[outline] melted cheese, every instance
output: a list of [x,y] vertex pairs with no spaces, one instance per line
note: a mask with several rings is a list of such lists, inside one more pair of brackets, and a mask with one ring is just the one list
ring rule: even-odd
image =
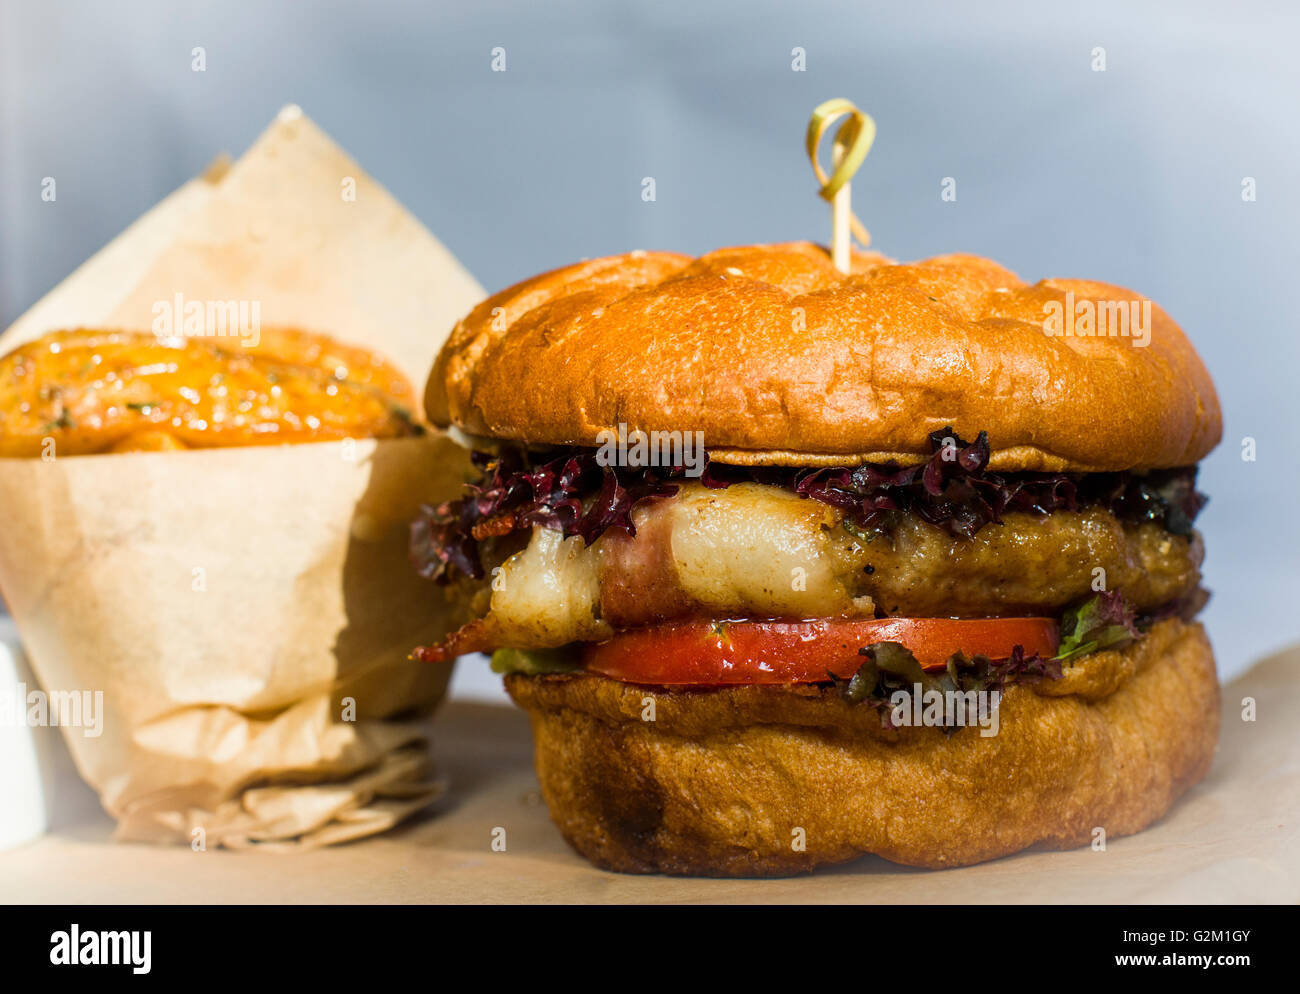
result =
[[[838,519],[834,509],[776,488],[746,483],[715,491],[688,483],[675,498],[650,501],[635,511],[636,538],[609,531],[589,548],[576,536],[565,539],[557,531],[536,527],[526,548],[509,559],[494,574],[489,620],[506,644],[537,647],[608,638],[615,630],[606,617],[614,614],[623,623],[646,623],[685,613],[711,617],[871,617],[873,608],[869,597],[854,598],[835,574],[834,536]],[[676,609],[656,611],[655,604],[672,604]]]

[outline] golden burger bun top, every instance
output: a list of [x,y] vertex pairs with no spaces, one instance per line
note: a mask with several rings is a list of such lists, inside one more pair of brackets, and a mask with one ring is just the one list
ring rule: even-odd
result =
[[586,261],[536,276],[489,297],[458,323],[435,363],[424,402],[431,421],[476,435],[540,445],[598,445],[622,423],[632,431],[700,431],[713,461],[747,465],[821,465],[922,461],[931,454],[927,434],[951,425],[962,438],[989,432],[992,470],[1097,471],[1170,467],[1198,462],[1219,442],[1222,430],[1219,402],[1207,370],[1180,328],[1160,308],[1129,290],[1096,281],[1051,279],[1028,285],[995,261],[959,253],[902,265],[875,253],[855,252],[851,275],[840,274],[821,245],[794,243],[723,248],[698,258],[674,253],[641,251]]

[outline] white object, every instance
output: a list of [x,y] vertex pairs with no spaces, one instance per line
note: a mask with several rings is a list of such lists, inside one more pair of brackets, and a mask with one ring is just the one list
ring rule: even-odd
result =
[[41,836],[47,828],[50,790],[43,774],[37,737],[48,733],[50,728],[30,726],[27,721],[27,694],[39,689],[22,653],[17,631],[10,619],[0,614],[0,800],[0,850],[14,848]]

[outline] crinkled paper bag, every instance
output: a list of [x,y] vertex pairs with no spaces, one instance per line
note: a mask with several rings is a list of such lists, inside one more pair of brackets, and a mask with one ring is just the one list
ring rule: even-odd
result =
[[[407,527],[419,503],[453,496],[469,468],[463,451],[439,432],[421,438],[0,461],[0,585],[51,706],[63,702],[61,725],[74,761],[119,824],[119,838],[228,845],[304,846],[339,842],[382,830],[427,805],[441,790],[427,757],[427,716],[444,691],[449,671],[408,662],[411,647],[437,639],[454,624],[439,589],[415,576],[406,557]],[[295,108],[287,108],[239,162],[219,164],[160,203],[0,336],[0,353],[55,328],[83,325],[149,329],[155,302],[174,298],[257,300],[263,324],[294,325],[376,349],[398,364],[418,389],[451,325],[482,296],[482,290],[440,243]]]

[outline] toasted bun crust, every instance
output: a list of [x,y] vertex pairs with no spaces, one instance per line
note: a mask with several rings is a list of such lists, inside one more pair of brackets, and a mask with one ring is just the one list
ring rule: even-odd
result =
[[[538,776],[553,819],[576,850],[602,868],[626,872],[729,876],[787,875],[873,853],[902,864],[932,868],[959,866],[1007,855],[1032,846],[1060,849],[1090,844],[1098,827],[1110,838],[1139,831],[1163,815],[1178,796],[1202,778],[1210,766],[1219,728],[1219,691],[1211,649],[1201,625],[1168,620],[1125,651],[1100,653],[1070,668],[1062,681],[1010,688],[1002,701],[998,734],[981,738],[978,728],[963,728],[947,739],[939,728],[881,729],[877,712],[849,704],[831,689],[750,687],[684,692],[627,685],[593,675],[507,678],[507,689],[532,718]],[[647,697],[655,700],[655,721],[642,720]],[[803,829],[804,851],[794,849],[795,829]]]
[[1085,302],[1142,302],[1136,293],[1104,283],[1048,279],[1030,287],[993,261],[956,254],[901,266],[874,253],[857,253],[849,277],[837,272],[824,249],[808,242],[726,248],[695,259],[674,253],[638,252],[579,263],[538,276],[494,295],[458,323],[436,362],[424,399],[430,420],[475,434],[538,444],[598,445],[598,434],[624,423],[632,429],[700,431],[713,459],[736,464],[829,465],[865,461],[913,463],[929,453],[926,434],[950,424],[966,439],[988,430],[994,469],[1051,471],[1156,468],[1195,463],[1212,449],[1221,436],[1221,414],[1210,376],[1182,331],[1158,306],[1150,306],[1150,345],[1138,348],[1133,337],[1048,337],[1045,305]]

